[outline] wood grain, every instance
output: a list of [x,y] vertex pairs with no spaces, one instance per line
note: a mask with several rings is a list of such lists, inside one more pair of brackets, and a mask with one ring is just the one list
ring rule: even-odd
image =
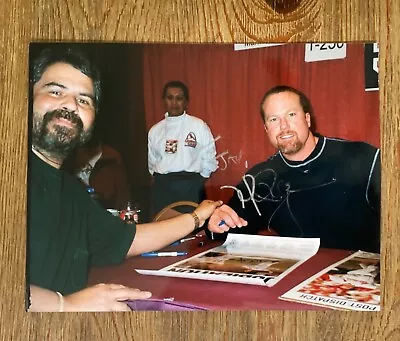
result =
[[[0,221],[0,255],[2,260],[0,280],[1,304],[0,316],[2,323],[0,334],[2,340],[252,340],[400,340],[400,281],[399,266],[400,262],[399,163],[399,104],[400,90],[399,73],[400,57],[399,28],[400,0],[317,0],[287,1],[290,6],[283,6],[284,1],[243,0],[239,1],[207,0],[134,1],[112,0],[97,1],[3,0],[0,16],[1,37],[0,56],[1,73],[0,104],[2,143],[0,149],[1,168]],[[261,311],[253,312],[155,313],[92,313],[76,314],[24,313],[26,218],[26,177],[28,89],[27,82],[29,41],[52,41],[56,40],[170,42],[206,42],[349,41],[375,40],[380,42],[380,104],[383,170],[382,197],[382,222],[383,244],[382,252],[383,298],[383,311],[379,313]]]

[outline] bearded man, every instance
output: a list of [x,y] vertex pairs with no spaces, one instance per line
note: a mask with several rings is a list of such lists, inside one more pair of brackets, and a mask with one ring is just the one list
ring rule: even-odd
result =
[[92,199],[77,180],[60,168],[67,155],[77,146],[87,141],[90,137],[100,96],[100,79],[96,70],[85,55],[76,50],[55,48],[42,51],[33,63],[31,87],[32,105],[32,151],[29,155],[28,179],[29,183],[28,200],[28,257],[27,261],[28,273],[28,307],[30,311],[103,311],[130,310],[125,300],[141,299],[150,297],[151,293],[117,284],[101,284],[91,287],[87,287],[88,272],[91,266],[121,263],[125,258],[143,253],[160,249],[185,236],[200,226],[222,202],[203,201],[194,212],[156,223],[142,224],[127,224],[120,219],[111,215]]
[[[236,194],[227,205],[222,206],[213,213],[208,226],[210,231],[215,232],[213,237],[218,238],[218,233],[230,232],[243,233],[256,233],[263,227],[273,230],[281,236],[296,237],[320,237],[321,247],[379,252],[380,234],[380,150],[364,142],[353,142],[341,139],[326,137],[314,132],[314,114],[310,101],[300,90],[287,86],[278,86],[269,90],[264,96],[261,102],[261,114],[265,130],[272,145],[278,149],[277,153],[248,171],[241,182],[236,188]],[[230,229],[249,225],[243,229]]]

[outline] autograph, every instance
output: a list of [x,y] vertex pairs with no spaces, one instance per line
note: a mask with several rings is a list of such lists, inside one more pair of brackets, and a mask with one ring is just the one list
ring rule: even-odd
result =
[[[235,190],[238,197],[242,205],[243,210],[245,207],[245,203],[251,200],[259,216],[262,215],[257,204],[259,202],[265,201],[267,200],[271,201],[276,202],[283,200],[283,196],[279,194],[281,193],[280,187],[283,185],[283,189],[287,196],[290,191],[290,185],[288,184],[285,185],[282,181],[277,182],[277,176],[276,172],[272,169],[267,169],[262,171],[254,176],[250,174],[245,174],[242,178],[244,185],[248,191],[249,197],[245,198],[241,190],[234,186],[224,185],[219,188],[222,189],[229,188]],[[260,182],[257,184],[259,188],[265,187],[267,193],[264,197],[256,193],[256,178],[264,173],[271,173],[272,177],[272,182],[269,184],[264,182]],[[274,195],[274,191],[276,192]]]
[[[229,163],[232,162],[237,165],[240,161],[242,157],[242,151],[241,149],[239,155],[235,156],[236,155],[230,155],[228,150],[225,151],[217,155],[216,158],[221,158],[223,162],[224,163],[222,167],[220,167],[220,170],[226,170],[226,167],[227,169]],[[228,155],[227,159],[225,159],[225,156]]]
[[[303,235],[303,231],[293,213],[291,209],[289,199],[291,194],[307,190],[310,190],[326,186],[336,182],[336,178],[332,178],[329,182],[306,188],[296,189],[291,189],[290,183],[286,183],[282,180],[278,180],[277,173],[272,169],[266,169],[254,175],[246,174],[242,177],[242,179],[244,186],[248,193],[248,197],[244,197],[242,190],[234,186],[225,185],[220,187],[220,189],[227,189],[225,188],[233,189],[236,193],[241,203],[243,209],[245,209],[245,203],[251,201],[260,217],[262,215],[257,203],[268,201],[278,203],[278,205],[270,217],[267,225],[270,229],[270,224],[276,212],[285,204],[291,217]],[[262,175],[264,181],[256,182],[256,179]],[[256,183],[259,190],[257,194],[256,190]],[[266,180],[270,178],[270,182]],[[262,195],[258,193],[266,193]]]
[[[218,167],[220,171],[225,171],[230,163],[239,164],[242,158],[243,154],[242,150],[240,150],[239,155],[236,155],[230,154],[228,149],[216,155],[216,159],[221,159],[223,163],[223,165]],[[220,134],[214,138],[213,142],[215,143],[223,137]]]

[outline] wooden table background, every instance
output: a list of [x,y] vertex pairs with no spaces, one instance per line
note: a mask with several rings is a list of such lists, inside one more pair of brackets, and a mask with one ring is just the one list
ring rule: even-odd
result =
[[[191,0],[149,1],[105,0],[101,1],[29,0],[3,0],[0,12],[0,66],[0,116],[1,143],[0,150],[1,169],[0,218],[0,256],[2,260],[0,273],[1,319],[0,335],[2,340],[212,340],[305,340],[309,341],[346,340],[400,340],[400,293],[399,160],[399,128],[400,0]],[[26,179],[28,91],[28,43],[39,40],[56,41],[183,42],[247,42],[378,41],[380,45],[379,75],[380,85],[380,109],[383,167],[382,200],[382,246],[383,308],[380,313],[341,312],[298,312],[284,311],[172,313],[159,312],[121,313],[25,313],[24,306],[26,220]]]

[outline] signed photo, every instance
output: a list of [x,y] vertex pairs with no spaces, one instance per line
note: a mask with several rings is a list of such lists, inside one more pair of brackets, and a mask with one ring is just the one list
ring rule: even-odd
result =
[[[379,45],[375,43],[326,43],[303,44],[150,44],[128,43],[30,43],[30,157],[28,165],[28,298],[43,289],[49,297],[48,311],[77,311],[67,298],[99,283],[115,284],[150,292],[154,300],[173,299],[176,303],[214,310],[325,309],[329,308],[280,300],[279,296],[323,269],[359,250],[380,254],[381,173],[378,66]],[[319,252],[275,285],[273,289],[243,284],[173,277],[148,276],[138,273],[133,269],[159,269],[221,245],[231,233],[290,238],[290,246],[281,239],[275,243],[285,250],[285,258],[244,258],[215,253],[182,264],[183,268],[261,275],[273,278],[280,275],[296,262],[290,253],[297,238],[318,240]],[[133,309],[136,296],[129,297],[119,308]],[[81,306],[96,310],[96,300]],[[79,51],[85,58],[73,56],[66,50]],[[373,282],[381,283],[377,270]],[[237,299],[236,288],[246,299]],[[173,217],[168,223],[159,220]],[[223,201],[211,208],[212,202]]]

